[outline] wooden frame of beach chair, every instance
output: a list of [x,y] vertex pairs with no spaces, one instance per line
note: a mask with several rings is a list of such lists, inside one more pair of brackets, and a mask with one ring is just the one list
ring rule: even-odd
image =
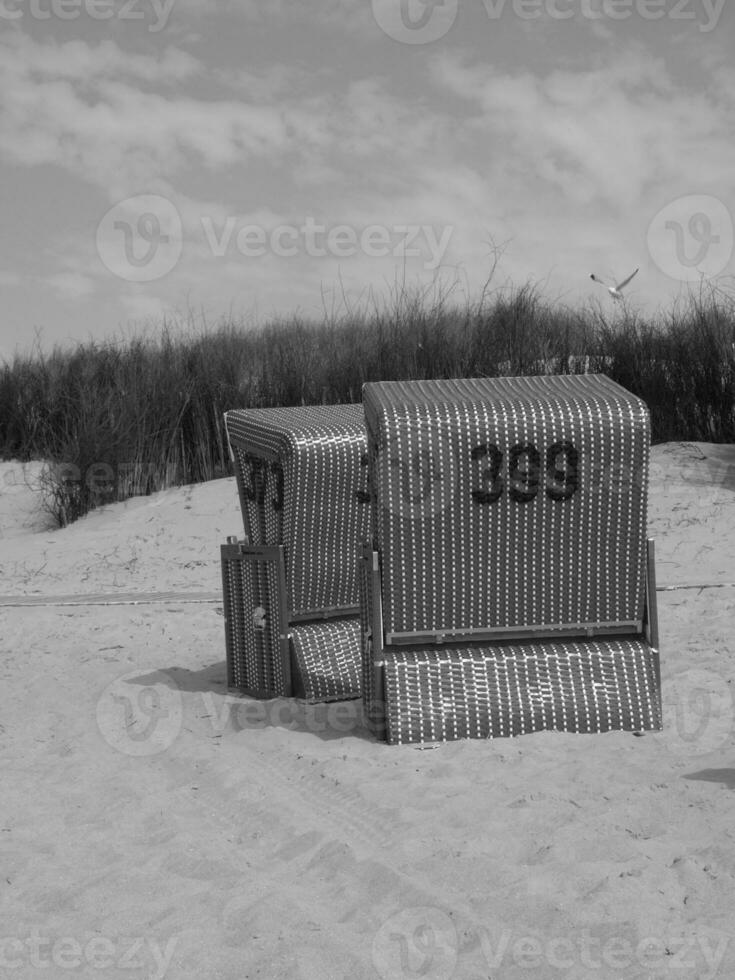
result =
[[283,546],[251,545],[232,536],[221,547],[221,561],[225,628],[227,683],[228,689],[257,698],[293,697],[312,702],[353,699],[360,696],[360,638],[358,617],[323,618],[296,622],[288,609]]
[[225,602],[228,687],[258,697],[291,696],[313,701],[360,697],[359,601],[355,553],[368,528],[364,422],[361,404],[227,411],[225,425],[235,473],[245,533],[245,540],[230,539],[222,548],[223,593]]
[[[662,724],[653,542],[645,540],[649,422],[645,404],[603,376],[490,379],[448,382],[384,383],[365,386],[374,533],[361,555],[361,620],[363,655],[363,697],[366,721],[376,736],[391,743],[516,735],[543,729],[583,732],[658,730]],[[534,440],[550,442],[544,488],[539,477]],[[514,459],[512,446],[522,446],[528,465],[501,472],[499,456]]]

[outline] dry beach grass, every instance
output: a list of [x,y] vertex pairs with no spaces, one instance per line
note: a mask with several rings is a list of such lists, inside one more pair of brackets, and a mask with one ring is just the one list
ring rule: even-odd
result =
[[[222,479],[111,504],[60,531],[34,524],[33,497],[18,462],[0,465],[0,595],[36,596],[41,605],[3,606],[0,705],[3,787],[0,809],[0,957],[9,977],[312,979],[424,978],[460,980],[726,978],[735,975],[735,830],[731,819],[735,786],[735,594],[732,556],[735,552],[735,446],[668,442],[652,449],[650,523],[657,546],[659,586],[725,586],[668,589],[658,592],[665,727],[661,734],[578,736],[547,732],[515,739],[390,748],[370,739],[360,725],[357,703],[310,707],[287,701],[256,703],[226,694],[218,544],[241,527],[234,479]],[[53,605],[54,596],[158,593],[159,601],[103,605]]]
[[391,301],[312,321],[300,316],[250,329],[228,318],[210,328],[206,322],[164,322],[157,332],[121,336],[44,351],[41,345],[0,365],[0,459],[44,459],[53,462],[46,479],[47,500],[59,524],[70,523],[98,505],[187,483],[211,480],[230,473],[223,414],[227,409],[357,402],[365,381],[593,372],[603,372],[646,401],[651,413],[653,442],[678,440],[735,441],[735,297],[712,284],[670,309],[645,318],[625,303],[574,309],[547,300],[533,285],[488,290],[478,301],[460,303],[450,294],[398,290]]

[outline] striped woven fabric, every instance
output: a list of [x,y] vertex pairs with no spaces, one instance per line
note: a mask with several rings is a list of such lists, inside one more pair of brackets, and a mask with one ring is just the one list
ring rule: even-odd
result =
[[282,587],[283,550],[277,546],[263,546],[248,553],[234,543],[221,546],[221,556],[228,687],[261,698],[291,695],[293,689],[289,653],[282,638],[287,633],[287,616]]
[[661,714],[652,548],[646,546],[646,522],[650,427],[646,404],[603,375],[370,383],[364,388],[372,514],[372,541],[359,562],[364,706],[371,730],[393,743],[476,737],[507,737],[544,729],[584,732],[660,729]]
[[661,729],[661,719],[655,653],[642,641],[620,639],[604,641],[487,646],[448,650],[417,649],[395,652],[385,662],[385,701],[386,739],[389,743],[438,741],[462,738],[511,737],[545,729],[581,733],[597,733],[615,730],[636,731]]
[[358,616],[345,619],[337,619],[295,624],[291,630],[291,643],[296,674],[299,686],[295,690],[295,695],[309,702],[320,702],[360,698],[361,691],[361,659],[360,624]]
[[386,645],[399,640],[427,641],[435,634],[467,633],[492,629],[597,628],[601,623],[639,632],[644,607],[646,511],[650,431],[648,410],[643,402],[603,375],[366,383],[363,394],[369,445],[369,470],[373,499],[373,543],[381,558],[383,611]]
[[365,434],[362,405],[340,405],[229,411],[224,418],[235,465],[245,533],[250,544],[285,545],[288,604],[293,617],[330,614],[338,616],[358,608],[355,555],[359,542],[368,534],[369,508],[366,504]]
[[290,624],[285,600],[283,546],[256,546],[228,543],[221,548],[228,688],[259,698],[298,697],[311,702],[352,699],[360,696],[361,645],[359,617],[328,619]]

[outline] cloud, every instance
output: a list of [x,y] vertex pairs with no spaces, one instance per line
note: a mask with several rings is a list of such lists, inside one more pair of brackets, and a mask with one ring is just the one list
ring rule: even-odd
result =
[[105,40],[94,46],[79,39],[62,43],[52,39],[40,44],[24,33],[13,31],[5,34],[0,40],[0,48],[3,52],[2,71],[9,81],[29,81],[36,78],[68,79],[91,85],[103,77],[118,78],[122,76],[157,85],[178,84],[201,73],[204,67],[188,53],[171,47],[165,49],[160,57],[138,54],[123,49],[113,41]]
[[267,25],[291,26],[305,23],[323,28],[331,28],[340,30],[353,29],[356,25],[375,24],[370,11],[370,4],[360,0],[320,0],[319,4],[306,4],[299,0],[270,0],[266,6],[259,0],[176,0],[176,17],[183,15],[191,21],[203,21],[210,17],[227,15],[257,25]]
[[[187,96],[142,90],[140,82],[167,82],[194,75],[197,69],[190,58],[171,51],[158,60],[148,57],[132,58],[110,41],[95,48],[77,41],[71,47],[27,41],[20,47],[0,44],[12,55],[0,68],[3,113],[0,119],[1,151],[5,158],[20,164],[60,164],[79,177],[105,189],[114,184],[118,193],[160,173],[175,174],[193,159],[207,167],[216,168],[284,150],[290,140],[279,108],[227,100],[212,102]],[[119,80],[127,73],[129,81]]]
[[303,66],[280,64],[272,64],[257,72],[241,68],[221,67],[213,69],[211,75],[218,83],[244,97],[250,102],[272,102],[278,98],[307,87],[312,76]]
[[8,270],[0,270],[0,286],[11,287],[19,286],[22,282],[22,277],[16,272]]
[[[199,98],[184,89],[184,83],[200,77],[203,67],[188,55],[169,49],[159,58],[131,55],[109,40],[95,47],[81,42],[43,44],[26,38],[0,44],[9,55],[0,68],[2,156],[22,165],[54,164],[108,192],[112,199],[142,190],[151,190],[163,174],[170,181],[196,166],[212,173],[260,161],[309,178],[314,183],[341,170],[343,184],[351,184],[356,158],[380,160],[381,166],[372,170],[372,180],[402,181],[411,169],[404,164],[422,150],[434,147],[442,120],[438,113],[416,112],[413,105],[389,92],[381,81],[369,78],[352,81],[343,92],[332,93],[329,78],[321,78],[322,91],[304,91],[303,72],[269,69],[255,78],[255,97]],[[247,86],[249,75],[231,75],[223,80]],[[165,89],[176,82],[175,92]]]
[[61,272],[47,276],[41,282],[65,299],[74,300],[84,298],[94,293],[94,282],[91,277],[75,272]]
[[120,303],[127,317],[134,321],[148,321],[160,323],[167,316],[176,316],[177,312],[173,306],[164,299],[149,292],[145,292],[137,291],[124,292],[120,297]]
[[[450,43],[410,55],[382,39],[396,63],[359,62],[366,49],[354,32],[339,59],[283,60],[279,43],[286,38],[296,55],[325,15],[281,2],[272,15],[280,34],[249,59],[201,42],[202,61],[175,47],[138,55],[111,41],[61,43],[0,35],[0,161],[63,168],[81,181],[84,209],[56,255],[47,284],[71,303],[91,291],[110,298],[109,309],[137,316],[159,316],[190,288],[207,304],[256,303],[265,311],[320,304],[320,290],[341,281],[357,292],[393,280],[402,260],[360,254],[348,259],[243,255],[237,246],[237,229],[256,223],[268,232],[282,224],[299,224],[311,217],[330,226],[419,225],[453,229],[445,262],[481,286],[492,262],[491,243],[507,244],[501,273],[520,283],[562,268],[564,285],[585,290],[593,263],[601,274],[644,251],[646,223],[674,196],[730,188],[735,156],[732,144],[733,70],[715,59],[705,83],[690,86],[638,42],[614,50],[594,44],[544,67],[519,60],[513,69]],[[132,287],[101,265],[94,251],[95,227],[111,204],[146,193],[170,199],[183,220],[183,251],[176,268],[159,281]],[[217,31],[230,31],[233,18],[261,17],[253,4],[218,14]],[[59,243],[53,215],[45,215],[45,242]],[[197,18],[183,5],[171,21]],[[249,51],[265,33],[258,24],[249,40]],[[350,1],[341,15],[349,19],[357,8]]]
[[509,186],[532,183],[534,200],[538,200],[545,187],[560,191],[567,201],[582,205],[596,200],[619,211],[638,203],[651,184],[673,188],[687,171],[692,174],[692,182],[707,186],[722,181],[735,162],[735,150],[721,126],[722,118],[715,101],[702,91],[691,93],[677,86],[662,61],[652,58],[643,47],[623,53],[600,66],[579,70],[554,70],[542,77],[529,71],[501,73],[484,64],[470,65],[453,55],[444,55],[437,64],[435,81],[464,102],[470,114],[463,127],[466,142],[487,141],[489,168]]

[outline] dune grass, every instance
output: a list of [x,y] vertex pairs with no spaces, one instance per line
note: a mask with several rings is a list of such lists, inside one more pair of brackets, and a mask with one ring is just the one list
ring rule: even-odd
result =
[[476,303],[453,304],[451,296],[401,291],[387,304],[312,321],[296,316],[249,330],[228,319],[210,328],[166,320],[157,332],[83,343],[70,350],[55,348],[46,354],[39,345],[0,366],[0,458],[47,461],[43,487],[47,508],[59,525],[65,525],[102,504],[177,485],[213,479],[231,473],[222,416],[226,409],[360,401],[362,384],[370,380],[464,377],[601,371],[645,399],[651,411],[654,442],[677,440],[735,442],[735,304],[720,292],[694,295],[670,312],[646,321],[631,309],[601,305],[575,310],[547,302],[532,285],[495,292]]

